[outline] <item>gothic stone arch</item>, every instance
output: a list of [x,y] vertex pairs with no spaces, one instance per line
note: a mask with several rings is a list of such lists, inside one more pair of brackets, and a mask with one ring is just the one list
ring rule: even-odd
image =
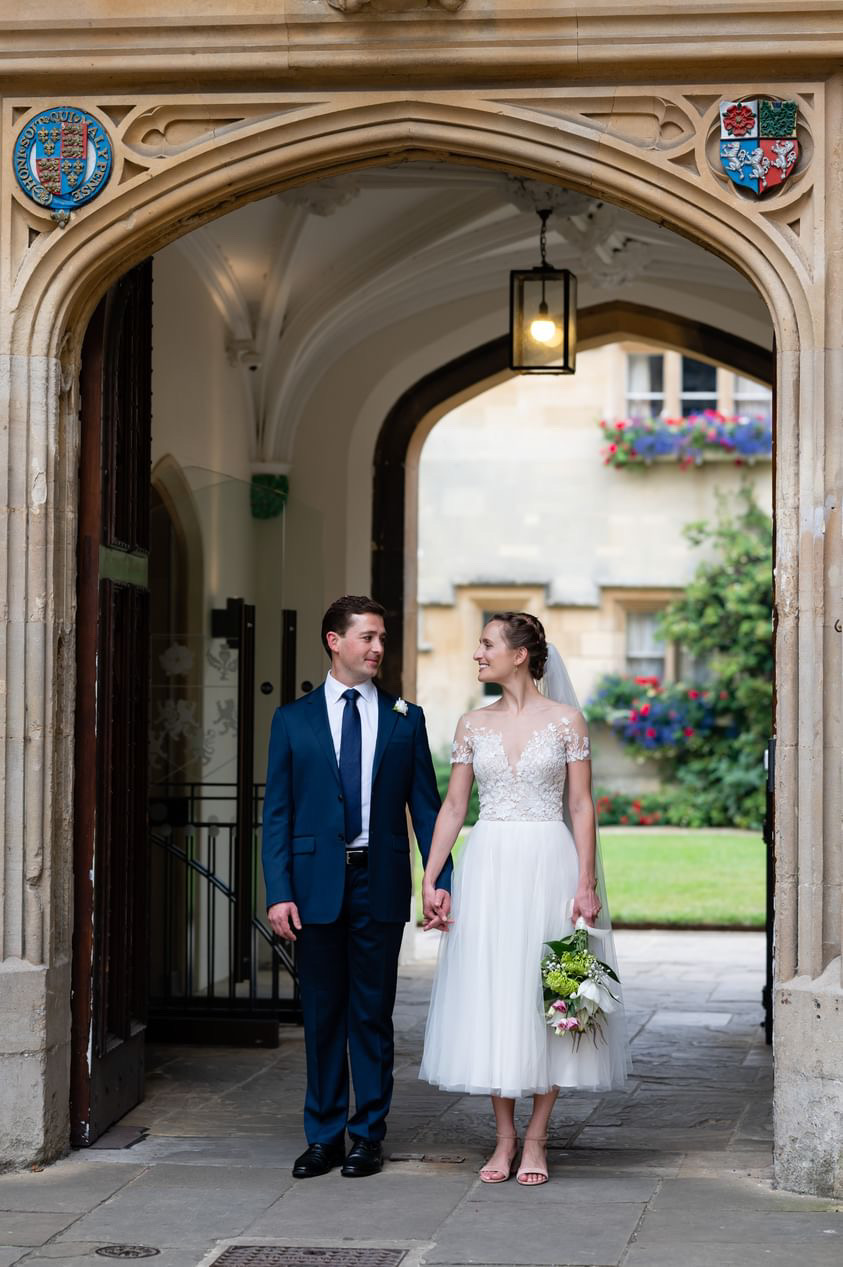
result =
[[[777,1151],[779,1180],[792,1187],[843,1193],[838,1143],[843,1126],[839,879],[833,836],[838,787],[840,646],[830,581],[841,561],[837,501],[824,476],[839,459],[840,376],[833,366],[841,343],[839,307],[827,303],[828,287],[839,299],[841,251],[840,176],[825,138],[840,107],[841,85],[824,79],[676,85],[685,53],[677,42],[671,82],[611,87],[426,88],[411,96],[396,91],[226,92],[213,84],[205,94],[80,95],[71,99],[103,121],[115,144],[115,169],[106,192],[60,229],[14,187],[8,161],[2,172],[0,267],[3,434],[10,436],[3,595],[9,611],[4,708],[6,849],[4,957],[24,966],[10,975],[16,1012],[33,1017],[12,1056],[16,1102],[0,1101],[9,1160],[56,1156],[66,1145],[66,1003],[69,996],[69,887],[73,767],[74,572],[79,349],[87,320],[103,290],[129,266],[194,227],[243,203],[307,180],[364,165],[416,158],[479,164],[561,184],[621,204],[687,235],[733,264],[751,280],[769,308],[778,350],[777,586],[778,756],[776,775],[778,876],[777,1008],[786,1004],[790,1025],[777,1031]],[[802,169],[773,200],[747,201],[727,180],[714,161],[718,99],[760,93],[798,98],[804,124]],[[3,101],[4,153],[25,120],[56,100],[28,96]],[[53,999],[49,1029],[43,1018],[46,996]]]

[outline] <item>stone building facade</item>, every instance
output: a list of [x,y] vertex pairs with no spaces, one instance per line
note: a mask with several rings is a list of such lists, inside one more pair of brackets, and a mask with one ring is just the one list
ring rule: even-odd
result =
[[[620,469],[605,460],[615,423],[642,416],[678,419],[708,408],[745,418],[741,425],[752,429],[750,410],[766,425],[771,409],[770,389],[722,368],[649,345],[609,344],[580,353],[574,377],[519,375],[461,405],[438,424],[423,448],[419,477],[419,515],[417,699],[424,709],[433,751],[442,753],[452,740],[456,716],[485,702],[472,659],[484,612],[511,609],[516,602],[538,615],[563,657],[580,700],[587,701],[602,674],[655,675],[664,681],[695,680],[700,671],[677,646],[660,644],[657,614],[685,588],[701,558],[682,533],[688,522],[716,519],[721,507],[737,511],[743,486],[766,512],[771,512],[771,461],[766,449],[750,460],[711,448],[689,467],[668,456]],[[619,743],[607,769],[605,749],[594,757],[594,777],[599,786],[636,792],[652,787],[653,771],[626,759]],[[664,391],[646,403],[635,392],[642,358]],[[681,395],[682,379],[709,384],[710,396]]]
[[[0,578],[2,598],[3,888],[0,978],[0,1133],[4,1161],[17,1164],[55,1158],[69,1145],[74,886],[87,883],[73,821],[86,768],[78,762],[77,663],[77,557],[79,498],[80,372],[86,330],[103,294],[134,265],[221,216],[275,194],[391,164],[457,166],[557,187],[667,229],[746,281],[745,299],[724,304],[700,283],[694,323],[687,319],[687,290],[676,277],[674,301],[580,302],[584,343],[647,337],[720,360],[709,330],[726,330],[746,343],[736,371],[750,374],[775,344],[776,701],[776,879],[775,1102],[777,1176],[783,1187],[843,1196],[843,991],[841,987],[841,570],[840,493],[843,393],[843,168],[838,141],[843,103],[843,14],[835,3],[745,0],[740,6],[678,0],[671,6],[503,0],[240,0],[213,14],[205,0],[78,1],[71,16],[40,0],[3,21],[0,198],[0,395],[4,502]],[[247,473],[289,473],[300,500],[289,505],[287,599],[307,623],[336,592],[377,588],[387,597],[393,627],[415,637],[412,476],[425,432],[454,403],[502,374],[499,314],[450,295],[439,326],[422,337],[410,292],[366,342],[340,341],[331,381],[312,362],[300,396],[262,414],[248,445]],[[17,140],[39,112],[63,106],[86,110],[112,141],[113,167],[96,199],[58,218],[19,187],[12,156]],[[787,183],[760,198],[732,183],[719,162],[719,102],[762,97],[798,101],[800,162]],[[229,320],[233,373],[251,374],[250,330]],[[216,292],[220,311],[233,292],[223,270]],[[278,372],[292,382],[303,352]],[[396,258],[406,258],[413,244],[394,240]],[[453,204],[445,196],[437,212],[446,224]]]

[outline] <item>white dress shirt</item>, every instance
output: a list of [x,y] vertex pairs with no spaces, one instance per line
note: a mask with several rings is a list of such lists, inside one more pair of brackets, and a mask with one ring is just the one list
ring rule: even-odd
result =
[[[373,764],[378,728],[378,693],[373,681],[366,681],[354,687],[361,696],[356,702],[361,722],[361,832],[347,847],[368,847]],[[341,683],[329,671],[325,683],[325,697],[330,727],[336,758],[339,765],[343,713],[348,703],[342,697],[347,687]]]

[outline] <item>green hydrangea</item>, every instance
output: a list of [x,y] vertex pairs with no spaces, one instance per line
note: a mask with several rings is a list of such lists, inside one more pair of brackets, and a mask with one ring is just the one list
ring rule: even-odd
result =
[[583,978],[587,977],[594,962],[594,956],[587,951],[582,952],[565,952],[561,958],[561,965],[568,975]]
[[565,998],[572,996],[578,990],[579,982],[566,975],[564,971],[560,969],[548,972],[545,977],[546,985],[560,997]]

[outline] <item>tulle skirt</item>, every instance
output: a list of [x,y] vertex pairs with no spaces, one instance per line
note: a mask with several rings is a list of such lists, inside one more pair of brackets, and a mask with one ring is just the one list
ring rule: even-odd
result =
[[[420,1078],[449,1091],[517,1097],[563,1087],[601,1090],[624,1085],[627,1067],[625,1030],[622,1009],[606,1017],[604,1043],[583,1035],[577,1047],[570,1035],[553,1035],[544,1018],[540,972],[545,940],[559,938],[573,931],[568,910],[578,883],[578,860],[572,835],[563,821],[500,821],[479,819],[471,831],[455,873],[451,930],[442,936],[427,1023]],[[597,957],[616,966],[611,933],[601,943],[594,939],[591,947]]]

